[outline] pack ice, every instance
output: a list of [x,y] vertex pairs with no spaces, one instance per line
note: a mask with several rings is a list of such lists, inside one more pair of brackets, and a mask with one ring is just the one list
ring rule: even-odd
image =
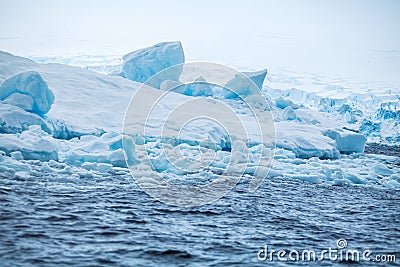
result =
[[[368,108],[356,108],[370,100],[357,97],[357,106],[348,103],[356,98],[347,96],[346,100],[306,92],[289,78],[273,75],[269,79],[266,71],[244,72],[263,94],[270,105],[274,117],[276,129],[276,151],[256,140],[239,140],[234,144],[228,142],[230,138],[222,128],[212,123],[203,121],[189,125],[180,138],[165,135],[172,149],[178,150],[191,160],[185,161],[178,157],[173,158],[174,165],[194,163],[200,154],[210,157],[211,165],[201,173],[183,173],[171,167],[168,159],[163,156],[160,143],[161,138],[157,131],[160,126],[161,119],[180,103],[196,98],[203,98],[210,112],[217,113],[221,110],[212,110],[211,101],[224,101],[247,122],[251,124],[249,111],[244,106],[243,101],[217,87],[206,85],[199,75],[197,84],[184,84],[179,70],[167,77],[163,77],[150,86],[141,87],[142,83],[156,73],[185,62],[185,56],[180,42],[165,42],[124,55],[120,73],[113,72],[108,75],[69,65],[53,63],[40,64],[28,59],[0,51],[0,150],[4,152],[0,161],[3,171],[13,175],[19,171],[28,172],[33,160],[39,160],[43,171],[64,175],[73,175],[77,173],[82,177],[90,178],[91,173],[116,173],[128,163],[139,165],[138,172],[146,173],[150,167],[170,179],[180,176],[188,178],[209,175],[217,175],[232,162],[236,164],[247,162],[244,176],[267,175],[271,178],[279,176],[316,183],[326,183],[334,185],[360,184],[400,188],[397,164],[386,164],[397,160],[383,156],[372,156],[363,154],[365,143],[373,134],[371,124],[377,122],[366,115]],[[122,139],[122,126],[125,112],[132,96],[140,90],[147,100],[157,98],[172,87],[179,88],[162,105],[158,106],[150,124],[153,130],[149,136],[132,136]],[[275,160],[271,170],[258,165],[260,157],[269,153],[275,153]],[[246,84],[235,84],[237,80],[233,78],[225,82],[234,85],[250,100],[253,93]],[[396,120],[397,113],[388,115],[383,108],[378,112],[384,120]],[[230,149],[232,145],[241,146],[240,153],[231,154]],[[140,153],[145,145],[150,158]],[[130,147],[129,154],[124,153],[123,146]],[[212,140],[206,144],[201,140]],[[366,170],[365,166],[373,166]]]

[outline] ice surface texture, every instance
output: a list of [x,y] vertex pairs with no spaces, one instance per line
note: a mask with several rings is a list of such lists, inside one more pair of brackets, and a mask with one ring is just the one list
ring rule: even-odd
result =
[[24,159],[29,160],[42,160],[40,161],[58,160],[58,151],[56,143],[53,138],[46,133],[41,130],[40,126],[32,125],[29,129],[21,134],[0,134],[0,150],[4,151],[7,155],[11,155],[11,153],[19,151]]
[[54,96],[53,92],[49,89],[47,83],[43,79],[40,74],[34,71],[27,71],[14,76],[8,79],[1,84],[0,89],[0,100],[2,100],[6,103],[15,105],[21,107],[27,111],[35,113],[39,115],[43,115],[47,113],[50,109],[54,101]]
[[337,147],[338,150],[343,153],[364,152],[365,144],[367,140],[367,139],[364,135],[356,133],[346,130],[341,129],[339,130],[328,130],[324,132],[325,135],[331,138],[336,141]]
[[41,129],[47,132],[47,133],[51,133],[51,127],[43,118],[36,114],[28,112],[21,108],[16,105],[4,104],[0,102],[0,133],[19,133],[25,130],[27,130],[29,126],[34,125],[40,125]]
[[[0,81],[9,85],[8,79],[21,73],[28,73],[32,71],[40,74],[40,75],[54,94],[54,102],[47,114],[43,117],[51,127],[54,136],[58,138],[70,139],[74,137],[89,134],[100,135],[105,132],[111,131],[120,132],[122,128],[122,123],[125,110],[130,99],[135,90],[139,87],[139,84],[120,77],[104,75],[78,68],[60,64],[38,64],[25,58],[14,56],[4,52],[0,52]],[[27,81],[30,85],[39,84]],[[31,125],[31,122],[27,122],[26,125]],[[28,129],[25,126],[19,128]]]
[[[125,77],[105,75],[83,69],[60,64],[39,64],[27,59],[0,52],[0,150],[10,156],[2,162],[11,168],[19,161],[34,159],[43,161],[58,160],[73,166],[83,166],[86,171],[114,172],[116,168],[125,166],[121,132],[124,115],[131,96],[136,93],[141,84],[132,80],[146,79],[152,73],[184,62],[184,54],[179,42],[160,44],[128,54],[124,58],[124,68],[121,75]],[[281,176],[316,183],[324,182],[337,185],[357,184],[380,185],[392,188],[399,188],[398,168],[394,164],[394,159],[362,155],[366,140],[388,140],[399,143],[399,100],[394,91],[372,91],[354,92],[322,80],[316,75],[296,74],[291,77],[265,71],[245,73],[264,93],[273,113],[276,125],[276,144],[278,148],[270,177]],[[196,153],[215,154],[214,160],[210,167],[210,172],[217,174],[227,167],[230,160],[239,163],[243,161],[243,154],[230,152],[232,145],[225,133],[213,125],[192,123],[180,138],[169,138],[172,147],[180,150],[196,160]],[[158,108],[151,123],[155,133],[160,125],[158,119],[170,111],[175,102],[191,100],[196,97],[215,98],[227,102],[247,120],[248,114],[241,101],[232,94],[225,94],[218,88],[202,83],[204,79],[199,77],[196,83],[188,85],[179,79],[179,71],[174,75],[167,77],[141,92],[149,98],[157,97],[174,86],[179,94],[175,94]],[[161,173],[176,175],[160,157],[159,141],[156,136],[133,136],[127,146],[131,146],[132,154],[128,156],[130,162],[142,162],[143,155],[134,153],[145,145],[152,150],[152,162]],[[250,139],[249,146],[250,156],[245,175],[261,175],[266,170],[261,168],[256,171],[257,156],[271,152]],[[252,97],[252,91],[245,85],[237,84],[234,77],[226,80],[226,84],[234,85],[250,101],[256,103],[260,100]],[[44,171],[57,171],[53,162],[43,166]],[[213,146],[201,142],[205,137],[217,144]],[[176,164],[185,164],[178,158],[173,158]],[[145,167],[137,171],[147,172]],[[366,172],[365,166],[372,166]],[[336,159],[329,162],[323,159]],[[114,66],[118,64],[106,63]]]
[[[143,83],[155,74],[169,67],[181,64],[185,62],[185,58],[182,46],[180,42],[163,42],[150,47],[141,49],[128,54],[123,57],[124,61],[121,74],[120,75],[131,80]],[[169,80],[178,81],[180,73],[178,68],[175,74],[165,77]],[[153,84],[153,87],[159,88],[161,81],[157,84]]]
[[244,74],[250,78],[256,85],[260,90],[261,90],[263,86],[264,80],[267,74],[267,69],[264,69],[264,70],[252,72],[243,72],[243,74]]

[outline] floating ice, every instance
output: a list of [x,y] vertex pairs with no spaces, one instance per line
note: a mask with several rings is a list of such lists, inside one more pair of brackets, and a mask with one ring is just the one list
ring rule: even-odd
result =
[[[174,173],[157,145],[157,136],[139,136],[124,139],[131,155],[123,155],[121,131],[124,113],[130,98],[140,85],[127,79],[95,73],[89,71],[58,64],[37,64],[29,60],[0,52],[0,76],[2,101],[0,105],[0,173],[20,177],[29,177],[29,166],[25,161],[32,159],[46,161],[37,169],[52,175],[61,175],[63,180],[67,177],[92,177],[95,172],[113,173],[116,166],[125,167],[125,156],[129,162],[139,163],[138,170],[144,173],[151,167],[142,154],[135,152],[139,146],[148,145],[153,152],[150,160],[158,171]],[[268,172],[268,168],[261,166],[257,168],[257,160],[262,153],[253,138],[248,139],[250,146],[231,154],[232,144],[224,132],[207,124],[190,125],[181,138],[170,138],[171,149],[180,149],[188,160],[177,157],[171,158],[173,165],[187,167],[188,162],[196,162],[196,152],[216,156],[208,168],[215,174],[221,174],[231,162],[234,166],[230,170],[234,172],[240,170],[240,164],[247,162],[245,173],[254,176],[289,177],[315,183],[325,183],[338,185],[361,184],[378,184],[390,188],[400,188],[399,167],[394,164],[381,164],[383,159],[361,154],[345,154],[363,151],[366,139],[359,131],[370,139],[375,138],[399,142],[399,102],[394,93],[388,96],[385,92],[345,93],[346,88],[338,86],[329,86],[317,77],[310,77],[311,84],[304,83],[306,78],[276,77],[270,74],[264,89],[274,99],[272,109],[276,122],[277,147],[273,169]],[[125,71],[140,80],[154,72],[162,70],[170,65],[185,62],[180,43],[165,43],[129,54],[125,58]],[[181,86],[177,92],[187,95],[171,94],[149,123],[153,130],[159,128],[158,119],[171,111],[179,101],[192,100],[191,96],[217,97],[215,87],[201,83],[206,79],[199,76],[196,84]],[[245,74],[257,85],[251,87],[236,77],[231,78],[225,83],[236,89],[249,101],[256,103],[264,102],[252,94],[262,86],[266,71]],[[242,114],[245,122],[248,115],[241,102],[232,93],[221,96],[236,111]],[[165,91],[173,87],[182,85],[177,72],[162,82],[159,88]],[[156,97],[164,93],[147,86],[142,92],[147,98]],[[210,112],[221,112],[212,108],[211,99],[204,99],[203,105],[208,105]],[[200,137],[209,139],[213,145],[195,143]],[[53,105],[50,97],[46,93],[49,86],[55,97]],[[339,129],[343,127],[351,128],[351,131]],[[78,173],[76,166],[83,166]],[[193,114],[197,112],[193,105]]]
[[336,130],[328,130],[324,132],[324,136],[325,135],[331,138],[336,141],[337,147],[338,150],[343,153],[351,153],[356,152],[360,153],[364,152],[365,144],[367,140],[365,136],[357,133],[342,129],[338,129]]
[[280,122],[276,122],[277,133],[276,146],[294,152],[295,156],[301,158],[309,158],[314,157],[334,159],[338,158],[339,153],[333,140],[323,135],[321,131],[321,128],[313,125],[305,125],[297,121],[282,121]]
[[376,173],[378,175],[385,176],[389,176],[393,174],[393,171],[391,170],[386,166],[382,164],[376,164],[373,168],[374,173]]
[[58,150],[53,138],[46,133],[41,130],[40,126],[36,125],[31,125],[29,129],[17,135],[13,134],[0,134],[0,150],[5,152],[7,155],[11,155],[12,152],[20,151],[24,159],[31,160],[42,160],[40,161],[58,160]]
[[19,161],[19,159],[15,159],[6,155],[5,151],[0,150],[0,174],[5,175],[9,177],[13,177],[15,175],[19,172],[28,172],[31,170],[30,166]]
[[346,178],[354,184],[364,184],[366,183],[364,179],[363,179],[357,175],[352,173],[346,173]]
[[[100,136],[86,135],[79,138],[75,138],[63,143],[60,153],[60,159],[70,164],[76,165],[80,165],[86,162],[85,168],[90,169],[94,166],[93,169],[98,169],[98,165],[92,165],[88,163],[105,163],[120,167],[126,167],[126,163],[123,149],[122,148],[122,135],[112,132],[106,133]],[[124,140],[125,144],[124,145],[130,153],[126,155],[128,162],[133,162],[137,161],[135,153],[134,142],[130,137],[125,137]]]

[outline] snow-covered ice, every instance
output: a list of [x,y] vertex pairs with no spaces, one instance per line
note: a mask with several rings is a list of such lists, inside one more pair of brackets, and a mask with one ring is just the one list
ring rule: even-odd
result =
[[367,140],[365,136],[361,134],[352,132],[345,129],[341,129],[337,130],[328,130],[324,132],[324,136],[325,135],[331,138],[336,141],[336,145],[338,150],[343,153],[361,152],[361,154],[364,150],[365,146],[365,144]]
[[58,151],[57,144],[51,136],[47,133],[41,130],[40,126],[36,125],[31,125],[29,129],[19,134],[0,134],[0,150],[4,151],[8,155],[15,157],[16,153],[13,152],[20,152],[23,158],[29,160],[42,160],[40,161],[58,160]]
[[50,109],[54,101],[54,96],[53,92],[49,89],[46,83],[40,75],[40,74],[34,71],[27,71],[16,75],[4,81],[0,86],[0,99],[4,102],[9,104],[13,104],[22,108],[27,111],[35,113],[39,115],[43,115],[47,113]]
[[256,85],[259,89],[262,89],[265,77],[266,77],[267,73],[267,69],[263,69],[265,70],[250,72],[243,72],[243,74],[244,74],[250,78]]
[[[210,77],[188,72],[179,67],[150,86],[141,87],[142,83],[159,71],[184,63],[185,59],[182,46],[178,41],[160,44],[127,54],[122,60],[117,58],[104,61],[104,57],[92,57],[88,60],[97,72],[89,71],[87,65],[80,62],[82,68],[60,64],[46,63],[53,61],[42,58],[35,59],[45,64],[39,64],[27,59],[0,51],[0,132],[1,170],[11,175],[30,173],[31,161],[41,160],[41,171],[54,175],[88,177],[102,173],[115,173],[126,167],[125,158],[143,175],[148,173],[150,178],[152,169],[171,177],[183,176],[189,179],[201,173],[194,171],[201,167],[209,175],[242,173],[243,163],[247,163],[243,170],[244,175],[276,177],[280,176],[312,183],[326,183],[338,186],[354,185],[377,186],[400,188],[398,158],[363,154],[365,143],[379,141],[397,145],[399,141],[399,91],[395,89],[373,90],[366,84],[352,84],[346,81],[333,81],[314,74],[269,71],[243,72],[253,84],[244,83],[240,77],[223,77],[223,84],[234,89],[248,102],[255,106],[265,101],[270,105],[264,110],[271,110],[276,130],[276,148],[272,170],[260,163],[260,158],[274,153],[273,148],[258,139],[251,117],[251,111],[247,108],[243,99],[238,99],[234,93],[225,91],[220,87],[205,83]],[[240,136],[228,135],[224,129],[206,120],[200,120],[189,123],[180,129],[179,125],[184,125],[184,117],[173,119],[162,132],[164,118],[183,103],[188,103],[187,117],[193,116],[203,110],[226,119],[225,126],[235,129],[236,125],[229,117],[229,112],[235,112],[251,131],[245,145],[238,141],[246,139]],[[122,136],[123,119],[133,94],[141,94],[145,100],[134,105],[138,116],[133,115],[130,126],[143,128],[144,122],[139,115],[146,105],[161,97],[160,103],[151,113],[148,119],[146,136]],[[168,143],[172,152],[166,156],[161,143]],[[200,156],[209,165],[205,166],[195,165]],[[57,62],[78,64],[66,58]],[[102,66],[112,66],[107,76]],[[174,92],[160,97],[172,88]],[[186,84],[189,78],[197,83]],[[263,94],[264,99],[259,99],[260,90]],[[115,75],[119,68],[121,76]],[[149,153],[149,160],[144,154]]]
[[[163,42],[150,47],[139,50],[128,54],[123,57],[124,63],[120,75],[131,80],[143,83],[155,74],[167,68],[184,63],[185,62],[185,58],[182,46],[180,42]],[[173,73],[169,72],[169,77],[166,77],[170,80],[178,81],[180,75],[179,68],[175,68],[176,72]],[[160,84],[153,84],[153,87],[159,88]]]
[[46,121],[54,127],[53,132],[61,138],[70,138],[87,134],[93,134],[100,135],[107,131],[113,131],[117,132],[121,131],[124,114],[126,108],[133,93],[141,84],[116,76],[111,76],[100,74],[80,68],[59,64],[38,64],[28,59],[14,56],[4,52],[0,52],[0,83],[11,77],[23,72],[34,71],[40,75],[54,94],[54,102],[50,109],[46,115]]
[[43,131],[51,133],[51,126],[43,118],[36,114],[28,112],[21,108],[17,105],[8,104],[0,102],[0,133],[19,133],[25,130],[27,130],[30,125],[39,125]]

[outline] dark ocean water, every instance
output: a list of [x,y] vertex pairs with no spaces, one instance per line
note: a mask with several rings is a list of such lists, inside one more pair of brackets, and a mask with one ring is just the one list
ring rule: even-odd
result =
[[[254,194],[247,191],[247,182],[243,181],[226,196],[213,204],[197,208],[183,208],[168,206],[155,200],[142,191],[128,175],[105,175],[101,177],[76,181],[51,179],[39,176],[26,179],[9,178],[5,175],[0,174],[0,252],[1,266],[154,266],[270,266],[299,265],[331,266],[400,265],[400,191],[362,187],[339,187],[327,185],[317,185],[281,178],[267,179]],[[363,261],[359,263],[326,259],[315,263],[303,261],[293,262],[271,261],[258,261],[257,252],[265,247],[276,250],[313,250],[319,252],[330,247],[337,249],[337,239],[346,239],[348,249],[371,250],[373,254],[396,255],[398,262],[394,264]]]

